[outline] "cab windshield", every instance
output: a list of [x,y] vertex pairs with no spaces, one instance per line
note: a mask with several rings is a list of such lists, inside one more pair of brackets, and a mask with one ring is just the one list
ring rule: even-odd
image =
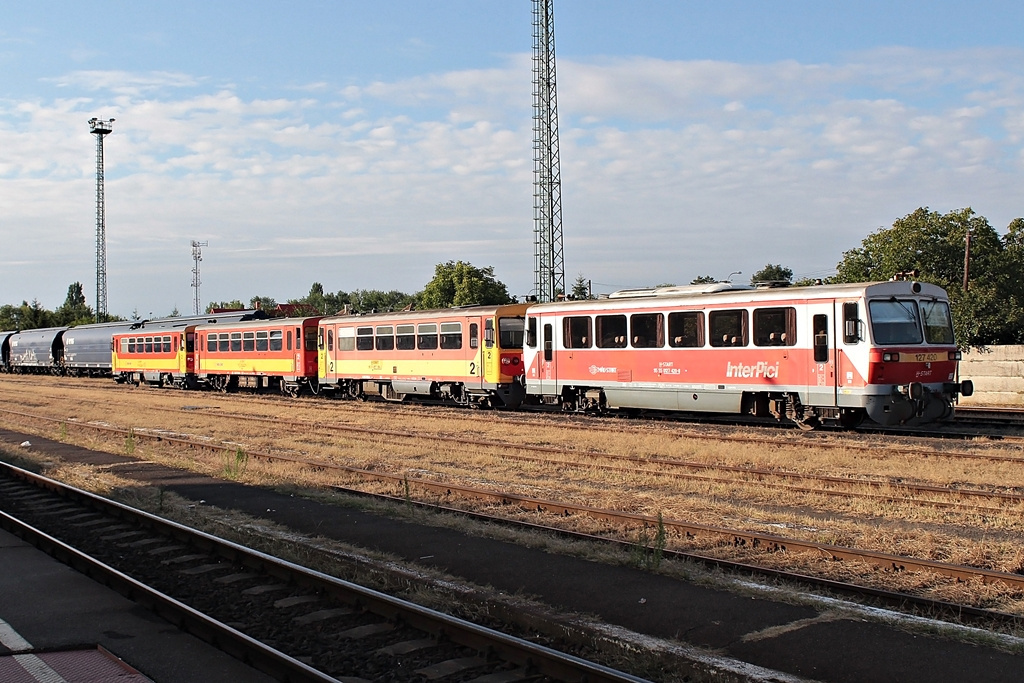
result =
[[869,313],[873,337],[876,344],[918,344],[922,342],[922,333],[917,303],[913,300],[877,300],[868,302]]
[[948,303],[941,301],[921,301],[920,306],[924,327],[926,342],[933,344],[954,344],[954,336]]
[[498,319],[499,343],[500,348],[507,349],[522,349],[524,336],[525,322],[524,318],[520,317],[509,318],[503,317]]

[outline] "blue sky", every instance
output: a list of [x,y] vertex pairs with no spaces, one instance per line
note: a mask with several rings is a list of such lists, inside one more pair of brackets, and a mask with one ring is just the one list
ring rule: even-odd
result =
[[[69,283],[80,280],[92,306],[95,293],[94,141],[85,122],[94,116],[117,119],[106,143],[108,309],[122,315],[191,310],[191,239],[204,240],[203,301],[270,296],[282,301],[305,294],[314,280],[330,291],[378,288],[417,291],[431,278],[435,263],[459,259],[490,267],[515,295],[532,288],[532,3],[528,0],[338,2],[101,2],[36,2],[5,7],[0,33],[0,304],[36,299],[52,309],[62,303]],[[695,2],[555,0],[566,279],[585,274],[599,291],[755,271],[769,262],[790,266],[799,277],[828,275],[847,249],[921,205],[943,212],[970,205],[999,231],[1024,211],[1019,198],[1024,171],[1024,57],[1022,4],[1007,2]]]

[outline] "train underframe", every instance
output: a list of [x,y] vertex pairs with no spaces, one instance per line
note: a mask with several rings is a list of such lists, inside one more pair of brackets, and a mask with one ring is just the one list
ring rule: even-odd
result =
[[[851,406],[825,406],[805,404],[798,392],[742,392],[738,414],[761,418],[773,418],[779,422],[794,424],[807,431],[823,425],[833,425],[848,429],[856,428],[867,419],[882,426],[916,425],[945,420],[953,416],[953,403],[957,394],[970,395],[974,387],[947,383],[935,389],[922,385],[893,386],[889,393],[861,396],[863,405]],[[590,414],[602,414],[618,409],[684,413],[691,412],[736,414],[736,411],[692,410],[673,408],[610,406],[604,389],[600,387],[566,386],[560,395],[541,396],[541,403],[559,404],[563,411]]]
[[339,379],[336,384],[320,384],[320,391],[342,399],[359,400],[378,399],[390,402],[402,402],[408,400],[444,403],[474,408],[516,408],[524,402],[525,391],[519,383],[502,384],[481,388],[469,388],[464,383],[455,381],[401,380]]

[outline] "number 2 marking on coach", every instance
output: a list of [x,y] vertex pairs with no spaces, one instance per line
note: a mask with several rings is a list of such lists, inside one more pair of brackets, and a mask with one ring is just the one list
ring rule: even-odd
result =
[[469,374],[471,375],[475,375],[476,371],[476,363],[471,361],[470,366],[470,370]]

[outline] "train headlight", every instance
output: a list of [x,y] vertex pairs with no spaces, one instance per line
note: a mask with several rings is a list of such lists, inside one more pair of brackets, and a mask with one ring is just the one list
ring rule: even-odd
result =
[[881,359],[885,362],[899,362],[899,352],[884,352]]

